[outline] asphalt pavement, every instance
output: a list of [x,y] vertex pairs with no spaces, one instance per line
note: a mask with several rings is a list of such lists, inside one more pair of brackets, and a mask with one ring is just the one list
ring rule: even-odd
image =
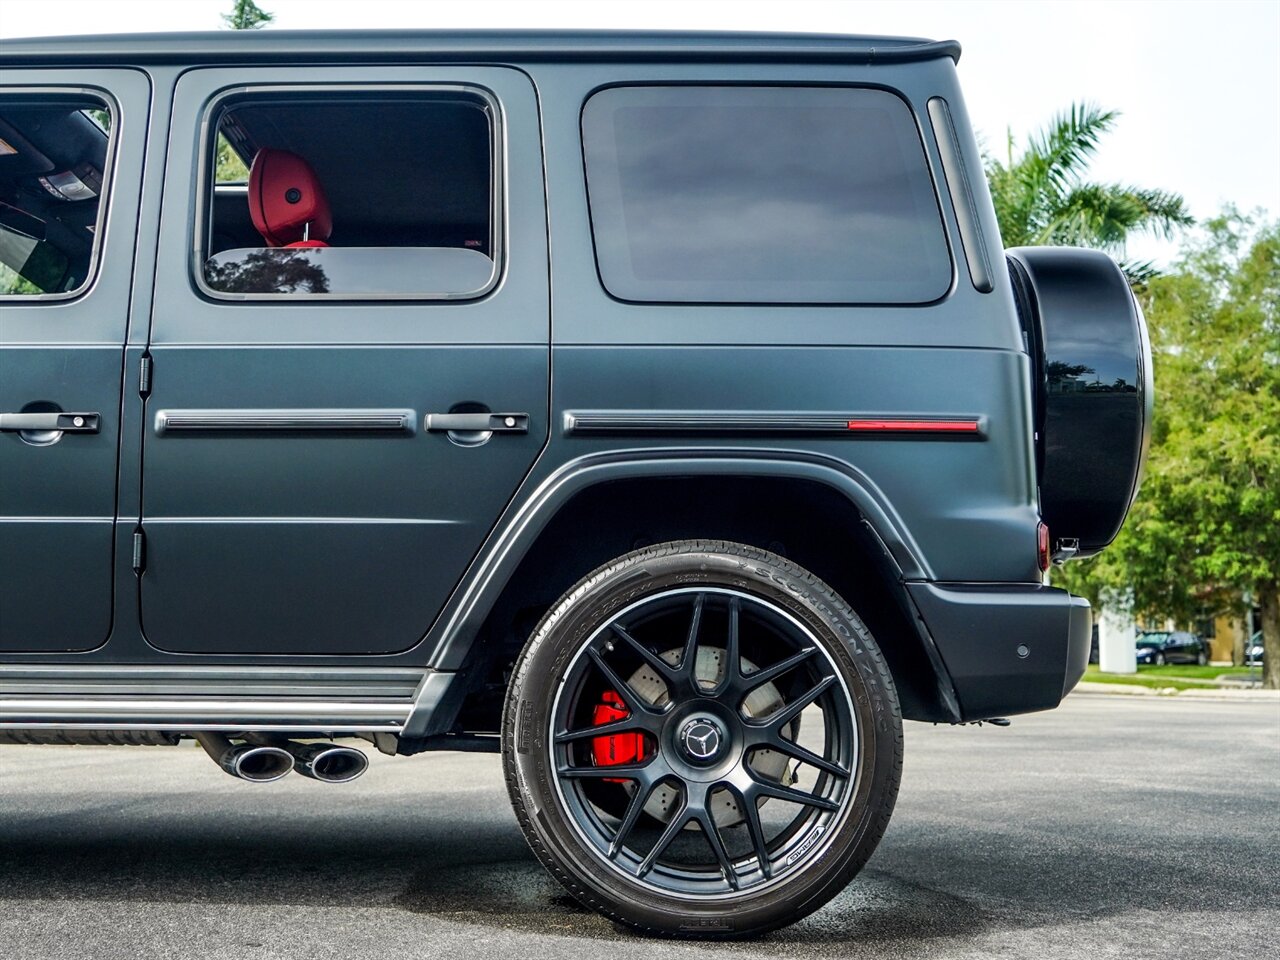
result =
[[0,959],[346,958],[731,958],[1229,958],[1280,957],[1280,705],[1077,695],[1054,712],[1015,719],[1011,728],[907,726],[906,769],[897,811],[877,854],[844,893],[814,916],[754,942],[722,944],[670,943],[639,938],[573,903],[531,857],[510,813],[496,756],[439,753],[408,759],[375,756],[369,774],[354,784],[328,786],[294,776],[272,785],[243,784],[220,773],[198,748],[0,747]]

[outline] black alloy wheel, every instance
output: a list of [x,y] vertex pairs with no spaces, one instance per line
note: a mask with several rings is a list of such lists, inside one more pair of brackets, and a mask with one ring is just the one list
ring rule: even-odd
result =
[[625,923],[651,932],[706,937],[740,936],[781,926],[819,907],[842,889],[874,849],[891,812],[901,766],[901,726],[892,680],[866,627],[827,585],[780,557],[737,543],[686,541],[639,550],[595,572],[565,595],[538,627],[516,665],[504,725],[504,761],[508,785],[522,828],[539,858],[580,900]]

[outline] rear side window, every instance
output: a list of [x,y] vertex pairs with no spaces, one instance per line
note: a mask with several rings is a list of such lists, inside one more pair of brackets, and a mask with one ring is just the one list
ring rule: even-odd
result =
[[75,91],[0,94],[0,296],[54,299],[77,295],[87,284],[94,268],[102,219],[104,186],[107,182],[113,112],[105,100]]
[[713,303],[924,303],[943,297],[951,282],[951,262],[934,188],[914,118],[905,101],[886,91],[848,87],[665,86],[608,88],[590,97],[583,110],[582,131],[592,226],[601,281],[613,296],[628,301]]
[[209,295],[222,298],[459,299],[483,295],[496,281],[500,250],[498,111],[491,98],[476,89],[434,88],[264,89],[239,92],[216,104],[205,127],[204,202],[196,248],[198,281]]

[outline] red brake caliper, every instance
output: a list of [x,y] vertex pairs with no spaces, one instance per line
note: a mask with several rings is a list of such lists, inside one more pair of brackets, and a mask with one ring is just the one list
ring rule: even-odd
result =
[[[596,737],[591,740],[592,757],[596,766],[614,766],[636,763],[644,760],[645,747],[643,734],[636,732]],[[594,707],[592,722],[595,727],[626,718],[630,714],[621,698],[614,690],[606,690],[602,695],[601,702]],[[625,783],[626,779],[608,778],[605,782]]]

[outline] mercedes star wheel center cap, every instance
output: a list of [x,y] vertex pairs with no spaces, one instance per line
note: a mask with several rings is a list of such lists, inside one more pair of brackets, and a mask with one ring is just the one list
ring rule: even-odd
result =
[[697,763],[708,763],[716,759],[724,747],[726,738],[723,730],[718,723],[708,717],[695,717],[686,723],[680,733],[679,739],[681,747],[687,758]]

